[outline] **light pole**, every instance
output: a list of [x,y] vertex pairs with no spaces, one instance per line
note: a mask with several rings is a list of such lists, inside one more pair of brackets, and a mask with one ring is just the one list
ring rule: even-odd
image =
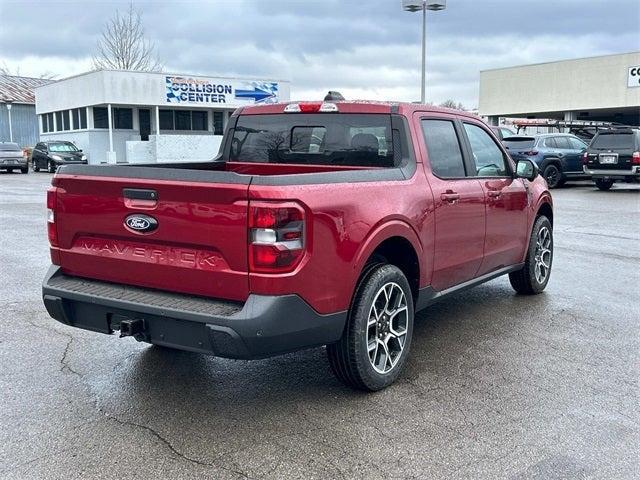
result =
[[402,0],[402,6],[405,11],[413,12],[422,11],[423,16],[422,31],[422,64],[421,87],[421,103],[426,103],[426,14],[427,10],[438,11],[446,9],[446,0]]
[[9,132],[10,142],[13,142],[12,129],[12,120],[11,113],[12,101],[10,100],[5,100],[5,102],[8,113]]

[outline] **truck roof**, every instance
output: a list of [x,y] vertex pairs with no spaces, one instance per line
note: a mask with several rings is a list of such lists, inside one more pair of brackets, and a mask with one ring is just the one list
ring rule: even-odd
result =
[[236,110],[236,114],[249,115],[285,113],[285,108],[289,105],[310,105],[326,103],[336,104],[338,112],[347,113],[373,113],[384,114],[397,113],[408,115],[416,111],[425,112],[444,113],[465,116],[471,118],[478,119],[478,116],[470,112],[459,110],[418,103],[368,100],[332,101],[295,101],[266,104],[243,107]]

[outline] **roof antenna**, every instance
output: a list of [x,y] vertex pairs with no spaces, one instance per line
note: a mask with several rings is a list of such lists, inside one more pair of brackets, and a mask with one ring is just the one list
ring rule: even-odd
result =
[[337,91],[329,91],[325,97],[324,96],[324,101],[344,101],[345,99],[341,93]]

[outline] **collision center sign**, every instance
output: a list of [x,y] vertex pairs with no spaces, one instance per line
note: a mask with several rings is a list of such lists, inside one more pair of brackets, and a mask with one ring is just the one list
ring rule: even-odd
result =
[[210,79],[198,77],[165,76],[166,94],[166,103],[189,105],[228,104],[241,104],[274,103],[279,102],[279,87],[277,82],[250,81],[244,82],[220,79]]
[[628,72],[628,81],[627,86],[630,87],[640,87],[640,66],[636,66],[632,67],[629,67]]

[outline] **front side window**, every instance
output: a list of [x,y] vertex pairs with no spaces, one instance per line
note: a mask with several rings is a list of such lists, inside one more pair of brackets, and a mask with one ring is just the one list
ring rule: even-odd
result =
[[238,119],[232,135],[228,156],[230,161],[242,161],[246,162],[379,167],[394,167],[394,160],[391,121],[391,116],[380,114],[341,114],[327,113],[313,114],[302,113],[298,114],[256,115],[241,115]]
[[486,177],[503,177],[508,175],[504,156],[502,151],[487,132],[479,126],[467,123],[464,123],[464,128],[470,144],[472,156],[477,170],[477,176]]
[[586,144],[577,138],[572,137],[568,137],[568,139],[572,149],[577,150],[581,150],[586,148]]
[[425,142],[432,171],[435,175],[441,178],[456,178],[465,177],[465,170],[461,147],[453,122],[448,120],[440,120],[431,119],[427,120],[422,120],[422,128]]

